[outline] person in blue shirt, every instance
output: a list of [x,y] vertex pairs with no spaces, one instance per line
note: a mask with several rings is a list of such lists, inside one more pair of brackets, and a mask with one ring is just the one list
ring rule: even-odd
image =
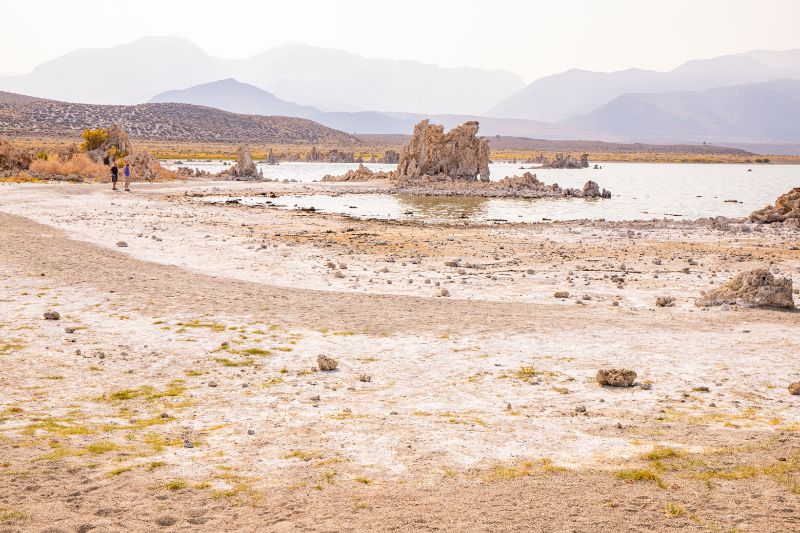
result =
[[128,163],[126,163],[124,167],[124,176],[125,178],[124,183],[124,187],[126,192],[131,192],[130,190],[130,186],[131,172],[130,167]]

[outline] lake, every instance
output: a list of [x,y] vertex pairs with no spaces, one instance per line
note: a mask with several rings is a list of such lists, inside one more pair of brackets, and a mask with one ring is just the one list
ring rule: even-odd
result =
[[[361,217],[385,219],[415,219],[435,221],[455,219],[482,220],[505,220],[511,222],[534,222],[544,220],[603,219],[610,220],[637,220],[657,218],[693,219],[720,215],[738,218],[775,201],[778,196],[800,185],[800,165],[669,164],[661,163],[601,163],[602,169],[530,169],[547,184],[555,182],[564,187],[581,187],[590,178],[613,193],[611,199],[575,199],[428,198],[386,194],[286,195],[271,200],[275,206],[288,209],[313,207],[323,211]],[[300,163],[258,166],[271,179],[307,182],[318,180],[326,174],[343,174],[348,170],[357,168],[358,164]],[[492,180],[525,172],[520,164],[499,163],[490,165]],[[220,162],[186,162],[182,165],[214,172],[228,168]],[[393,170],[396,165],[364,164],[372,170]],[[244,198],[243,203],[264,203],[264,198]],[[165,165],[174,169],[179,165],[164,161]]]

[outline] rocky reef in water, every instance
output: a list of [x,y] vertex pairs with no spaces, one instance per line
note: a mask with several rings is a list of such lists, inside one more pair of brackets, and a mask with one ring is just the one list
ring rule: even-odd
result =
[[590,180],[581,189],[573,188],[563,188],[556,184],[546,184],[538,179],[536,175],[527,172],[520,176],[507,177],[495,182],[476,181],[468,182],[441,176],[426,176],[416,179],[403,178],[396,180],[394,192],[422,196],[472,196],[495,197],[540,198],[551,197],[584,197],[611,198],[611,192],[600,188],[597,183]]
[[[521,176],[507,177],[495,182],[489,181],[489,140],[477,137],[479,123],[474,121],[469,121],[445,133],[443,126],[430,124],[428,120],[424,120],[415,126],[411,141],[400,151],[398,166],[394,172],[373,172],[362,165],[340,176],[326,175],[322,181],[333,182],[368,181],[379,179],[391,179],[393,186],[391,192],[423,196],[468,196],[536,198],[543,197],[586,197],[611,198],[611,193],[589,180],[581,189],[561,187],[557,184],[548,185],[540,181],[536,175],[527,172]],[[577,164],[588,166],[588,156],[583,156]],[[562,157],[558,160],[572,165],[576,160]]]

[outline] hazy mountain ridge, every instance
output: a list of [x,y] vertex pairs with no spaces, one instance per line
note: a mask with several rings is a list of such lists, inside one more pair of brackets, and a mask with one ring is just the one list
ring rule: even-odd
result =
[[559,74],[538,79],[517,93],[500,102],[485,114],[492,116],[509,116],[537,120],[556,121],[587,113],[620,96],[630,93],[661,93],[679,91],[695,91],[721,87],[800,77],[800,50],[778,51],[766,51],[762,50],[707,59],[689,61],[674,69],[666,72],[638,69],[630,69],[608,73],[574,69]]
[[517,75],[505,71],[468,68],[446,68],[414,61],[368,58],[345,51],[320,48],[294,43],[276,47],[246,59],[228,60],[213,57],[187,40],[174,37],[146,37],[133,42],[108,48],[78,50],[39,65],[29,74],[0,79],[0,90],[70,101],[115,104],[142,103],[159,93],[232,77],[268,90],[280,98],[325,109],[348,110],[386,109],[413,112],[471,112],[489,107],[498,100],[522,88],[524,84]]
[[303,118],[236,114],[213,108],[177,103],[162,103],[140,104],[131,106],[80,104],[29,97],[0,91],[0,135],[14,137],[78,137],[85,128],[105,127],[115,122],[122,123],[132,137],[152,140],[245,143],[289,143],[350,145],[357,141],[353,137]]
[[585,115],[565,120],[568,125],[605,131],[623,138],[659,142],[674,140],[724,142],[800,142],[800,84],[800,80],[775,80],[767,82],[716,88],[703,91],[680,91],[665,93],[625,94]]
[[364,111],[356,112],[325,112],[310,106],[303,106],[283,100],[260,88],[230,78],[200,85],[183,90],[171,91],[154,96],[150,102],[178,102],[213,107],[237,113],[299,116],[313,120],[331,128],[356,134],[403,134],[411,132],[415,124],[426,118],[450,128],[469,120],[481,122],[481,135],[508,135],[528,137],[546,137],[558,139],[579,138],[597,139],[609,136],[574,129],[567,126],[520,119],[507,119],[467,115]]

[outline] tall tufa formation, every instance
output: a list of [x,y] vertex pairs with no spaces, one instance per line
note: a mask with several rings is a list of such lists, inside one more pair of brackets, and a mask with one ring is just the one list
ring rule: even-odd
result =
[[259,171],[256,165],[253,161],[249,148],[246,146],[240,146],[237,157],[237,163],[230,168],[228,172],[233,178],[239,180],[254,179],[259,179],[263,178],[263,172]]
[[445,134],[443,125],[431,125],[428,120],[424,120],[415,126],[412,137],[408,145],[404,146],[400,154],[397,175],[401,178],[415,178],[425,176],[442,176],[474,182],[480,176],[481,181],[489,181],[489,159],[490,153],[488,140],[476,137],[480,125],[475,121],[469,121]]

